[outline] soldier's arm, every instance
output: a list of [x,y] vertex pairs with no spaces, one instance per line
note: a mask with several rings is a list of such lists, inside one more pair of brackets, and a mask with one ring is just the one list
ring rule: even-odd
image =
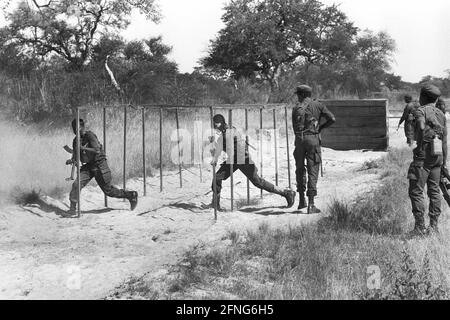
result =
[[415,113],[416,124],[417,136],[417,146],[418,150],[422,150],[423,140],[423,134],[425,127],[425,115],[423,111],[424,110],[418,109]]
[[292,111],[292,114],[291,119],[292,117],[291,121],[292,119],[292,127],[295,134],[296,130],[296,108],[295,105]]
[[336,122],[335,116],[328,110],[326,106],[322,105],[321,116],[323,116],[326,120],[326,122],[320,125],[319,126],[319,132],[320,132],[324,129],[331,126],[332,125]]

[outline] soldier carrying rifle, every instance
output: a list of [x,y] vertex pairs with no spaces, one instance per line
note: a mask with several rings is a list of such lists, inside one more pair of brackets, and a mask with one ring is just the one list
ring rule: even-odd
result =
[[[108,165],[105,153],[102,146],[97,137],[94,133],[85,129],[84,120],[80,119],[79,123],[80,133],[80,161],[84,164],[80,169],[80,175],[73,184],[70,194],[70,208],[66,215],[71,216],[75,215],[77,207],[78,197],[78,179],[80,179],[80,183],[81,189],[86,186],[93,177],[106,196],[117,198],[127,198],[133,211],[137,205],[138,199],[138,195],[136,191],[127,191],[114,187],[111,183],[111,171]],[[76,136],[73,141],[73,151],[72,158],[66,161],[66,165],[76,165],[78,162],[76,158]],[[72,122],[72,128],[75,135],[77,134],[76,118]]]

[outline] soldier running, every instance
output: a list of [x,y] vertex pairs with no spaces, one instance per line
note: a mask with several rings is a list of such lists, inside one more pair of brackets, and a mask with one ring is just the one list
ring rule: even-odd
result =
[[[295,147],[294,156],[296,163],[296,172],[297,192],[299,192],[300,198],[298,210],[306,208],[305,193],[307,186],[308,206],[308,214],[318,213],[322,212],[315,206],[314,199],[317,195],[317,184],[320,166],[322,160],[321,153],[321,139],[320,135],[321,131],[335,123],[335,117],[324,105],[317,101],[311,99],[312,89],[306,85],[301,85],[296,88],[296,92],[298,99],[297,105],[293,108],[292,119],[295,136]],[[326,119],[324,123],[320,124],[322,117]],[[308,178],[306,183],[306,170],[308,174]],[[305,166],[305,158],[306,160],[306,169]]]
[[[262,178],[258,175],[256,166],[250,157],[248,150],[248,146],[246,142],[235,127],[231,127],[226,124],[225,119],[221,114],[216,114],[213,118],[214,128],[221,133],[217,140],[214,155],[210,165],[216,166],[220,155],[223,150],[227,153],[228,158],[220,167],[216,174],[216,194],[214,198],[214,180],[212,185],[213,197],[211,207],[215,204],[218,210],[223,211],[220,205],[220,195],[222,187],[222,182],[230,177],[232,167],[234,171],[239,170],[248,178],[253,185],[268,192],[277,194],[287,199],[287,208],[291,208],[295,202],[295,192],[288,189],[283,190]],[[229,145],[230,139],[232,146]]]
[[[421,106],[417,111],[415,116],[416,120],[417,146],[413,151],[413,161],[410,166],[408,171],[409,187],[409,195],[411,202],[415,223],[414,230],[410,231],[410,236],[423,236],[432,233],[438,233],[438,221],[441,211],[440,181],[441,177],[441,167],[445,164],[446,160],[447,139],[446,134],[446,121],[444,113],[435,106],[437,100],[441,93],[439,89],[432,85],[427,85],[421,88],[419,103]],[[425,197],[424,193],[425,185],[427,185],[427,192],[430,200],[429,205],[429,213],[430,223],[428,229],[425,226],[424,218],[425,210]]]
[[[92,178],[96,178],[95,179],[105,195],[115,198],[125,198],[129,200],[131,206],[131,210],[134,210],[137,205],[138,199],[138,195],[136,191],[126,191],[115,187],[111,185],[111,171],[108,165],[104,150],[97,137],[93,132],[85,130],[84,120],[80,119],[79,123],[80,131],[80,139],[81,143],[80,152],[81,163],[84,163],[80,170],[80,177],[78,177],[73,184],[70,194],[70,210],[66,213],[69,217],[76,213],[76,207],[78,200],[78,179],[80,179],[80,184],[81,188],[85,187]],[[73,141],[73,154],[72,158],[66,161],[67,165],[78,163],[76,157],[76,136]],[[75,135],[76,135],[76,118],[72,122],[72,128]]]
[[407,141],[407,144],[411,147],[413,143],[416,139],[414,135],[414,126],[415,128],[414,119],[414,114],[420,105],[416,102],[413,102],[412,99],[411,95],[408,94],[404,96],[404,100],[406,104],[402,116],[399,121],[398,128],[397,126],[397,131],[399,130],[400,126],[405,121],[404,130]]

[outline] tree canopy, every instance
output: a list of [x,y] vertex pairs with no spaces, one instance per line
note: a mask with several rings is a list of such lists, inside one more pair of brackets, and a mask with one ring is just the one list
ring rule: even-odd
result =
[[360,33],[358,29],[336,5],[327,6],[316,0],[235,0],[226,5],[223,19],[225,26],[211,43],[208,55],[200,61],[204,68],[217,74],[230,75],[237,80],[243,78],[270,83],[272,90],[278,90],[281,76],[296,71],[300,73],[304,79],[311,75],[319,76],[320,70],[332,77],[324,79],[330,83],[339,82],[339,86],[353,86],[356,91],[375,90],[388,78],[392,81],[396,79],[387,77],[386,73],[390,68],[391,57],[395,49],[395,41],[386,33],[382,32],[377,34],[367,31]]
[[235,78],[258,76],[272,84],[276,84],[277,77],[283,67],[301,62],[314,63],[331,63],[341,56],[349,53],[349,41],[357,34],[357,29],[336,6],[325,6],[317,0],[282,0],[237,0],[229,3],[225,8],[226,12],[222,18],[226,25],[219,33],[218,37],[212,41],[209,55],[201,61],[205,67],[230,70]]
[[137,9],[153,21],[158,22],[160,18],[159,9],[154,0],[80,0],[76,1],[68,0],[34,0],[30,1],[22,0],[14,11],[6,16],[9,24],[1,30],[3,45],[14,46],[24,54],[37,55],[45,59],[55,54],[68,62],[70,68],[78,70],[90,63],[93,47],[98,39],[98,33],[110,30],[122,30],[130,24],[130,16],[133,9]]

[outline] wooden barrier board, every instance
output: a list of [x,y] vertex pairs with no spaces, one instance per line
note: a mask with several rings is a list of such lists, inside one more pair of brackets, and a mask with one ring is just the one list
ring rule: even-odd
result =
[[388,100],[373,99],[375,100],[324,100],[320,101],[336,116],[336,122],[332,127],[325,129],[322,135],[322,146],[338,150],[355,150],[362,149],[387,150],[389,142],[388,109]]

